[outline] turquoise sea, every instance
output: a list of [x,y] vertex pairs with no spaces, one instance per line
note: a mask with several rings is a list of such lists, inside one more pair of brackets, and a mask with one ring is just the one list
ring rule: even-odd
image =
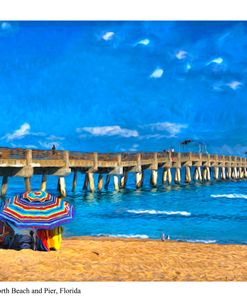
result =
[[[75,206],[75,216],[73,221],[64,225],[65,237],[78,236],[96,236],[129,237],[150,238],[157,239],[161,238],[162,234],[169,235],[172,240],[195,242],[241,244],[247,244],[247,180],[235,181],[231,180],[223,181],[213,181],[206,183],[198,183],[175,185],[161,185],[161,175],[159,175],[159,184],[157,188],[151,188],[149,184],[150,171],[146,170],[145,175],[144,186],[139,191],[135,189],[134,174],[130,174],[126,189],[114,193],[112,181],[107,191],[91,193],[82,190],[84,175],[79,173],[76,192],[71,192],[72,180],[72,175],[66,177],[67,193],[67,200]],[[12,178],[9,182],[7,197],[23,192],[24,188],[23,178]],[[57,178],[51,175],[48,179],[47,188],[48,193],[57,194]],[[32,190],[38,190],[42,178],[35,175],[32,179]],[[95,185],[97,178],[95,174]]]

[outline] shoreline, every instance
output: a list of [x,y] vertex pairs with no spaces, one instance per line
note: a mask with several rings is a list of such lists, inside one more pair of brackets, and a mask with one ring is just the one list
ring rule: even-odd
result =
[[247,245],[242,245],[193,243],[172,241],[164,241],[153,239],[129,238],[95,237],[86,237],[72,237],[63,239],[61,250],[52,252],[40,252],[29,250],[23,250],[19,251],[11,250],[0,250],[0,254],[2,259],[2,268],[0,272],[0,281],[114,281],[247,281]]
[[162,241],[160,238],[153,238],[147,237],[149,238],[135,237],[131,237],[111,236],[89,236],[91,235],[84,236],[80,236],[74,235],[76,236],[63,237],[63,240],[79,240],[90,239],[94,240],[103,239],[105,240],[110,239],[115,240],[119,239],[120,240],[133,241],[137,240],[144,241],[165,242],[184,243],[192,244],[213,245],[218,245],[223,246],[221,245],[234,246],[247,246],[247,242],[245,243],[219,243],[218,241],[214,240],[199,240],[188,239],[188,241],[180,239],[179,240],[171,239]]

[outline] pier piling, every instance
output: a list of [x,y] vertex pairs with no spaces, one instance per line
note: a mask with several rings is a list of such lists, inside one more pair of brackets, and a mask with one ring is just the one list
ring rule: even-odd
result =
[[116,175],[113,176],[114,189],[115,191],[119,191],[119,177]]
[[221,179],[224,180],[226,179],[225,167],[223,166],[222,165],[221,172]]
[[185,168],[185,183],[190,183],[191,181],[191,177],[190,168],[191,167],[187,166]]
[[90,192],[94,192],[95,191],[94,178],[94,173],[90,172],[91,173],[88,173],[89,184]]
[[84,179],[83,190],[87,190],[88,187],[89,179],[88,173],[86,173]]
[[168,184],[171,185],[172,181],[172,179],[171,168],[168,168],[167,171],[167,176]]
[[77,179],[78,173],[76,169],[74,172],[73,179],[72,188],[72,192],[75,192],[76,188]]
[[126,186],[128,177],[128,173],[124,172],[124,173],[125,174],[121,175],[120,180],[120,189],[124,189]]
[[66,197],[66,189],[65,178],[63,177],[59,177],[59,183],[60,193],[61,197]]
[[27,191],[31,191],[30,177],[24,177],[25,186],[25,190]]
[[168,169],[164,168],[162,174],[162,184],[166,184],[167,180],[167,170]]
[[156,187],[157,187],[158,172],[157,170],[151,170],[151,175],[150,182],[151,186]]
[[199,176],[198,173],[198,169],[199,168],[195,167],[193,177],[194,181],[198,181]]
[[214,169],[214,179],[217,180],[219,179],[219,167],[215,166]]
[[110,183],[110,176],[111,175],[107,174],[105,184],[105,188],[107,191]]
[[174,181],[175,184],[180,184],[181,180],[181,176],[180,169],[178,166],[175,170],[175,174]]
[[137,172],[136,175],[136,187],[137,189],[141,188],[142,184],[142,172]]
[[1,195],[1,196],[5,196],[7,191],[8,183],[8,177],[7,176],[3,176],[2,180]]
[[231,179],[232,175],[232,171],[231,167],[228,167],[227,170],[227,176],[226,174],[227,178],[227,179]]
[[44,173],[42,176],[41,185],[41,191],[46,191],[47,181],[47,177]]
[[103,187],[103,175],[100,173],[98,176],[98,185],[97,188],[98,186],[98,191],[101,192]]

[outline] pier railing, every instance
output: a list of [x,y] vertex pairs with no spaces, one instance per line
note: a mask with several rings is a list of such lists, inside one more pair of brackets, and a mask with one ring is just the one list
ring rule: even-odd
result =
[[25,166],[26,162],[27,154],[29,154],[31,165],[46,167],[44,166],[50,167],[53,165],[63,167],[65,158],[67,155],[67,167],[86,167],[95,166],[103,168],[121,166],[150,165],[155,161],[159,164],[164,164],[166,163],[171,165],[177,163],[193,165],[193,162],[201,162],[209,164],[207,165],[213,164],[224,163],[241,166],[245,167],[247,163],[246,158],[235,156],[228,156],[212,154],[185,152],[180,153],[176,152],[142,152],[138,153],[136,152],[112,153],[80,152],[56,150],[52,151],[48,150],[30,150],[18,148],[14,149],[6,148],[0,148],[0,167],[8,167],[19,164]]

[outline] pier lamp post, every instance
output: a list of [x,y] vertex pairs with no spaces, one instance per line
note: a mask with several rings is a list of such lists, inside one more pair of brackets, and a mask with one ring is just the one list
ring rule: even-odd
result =
[[187,139],[185,140],[181,142],[180,141],[180,145],[184,146],[183,147],[183,151],[184,151],[184,147],[191,143],[192,142],[194,141],[190,139]]

